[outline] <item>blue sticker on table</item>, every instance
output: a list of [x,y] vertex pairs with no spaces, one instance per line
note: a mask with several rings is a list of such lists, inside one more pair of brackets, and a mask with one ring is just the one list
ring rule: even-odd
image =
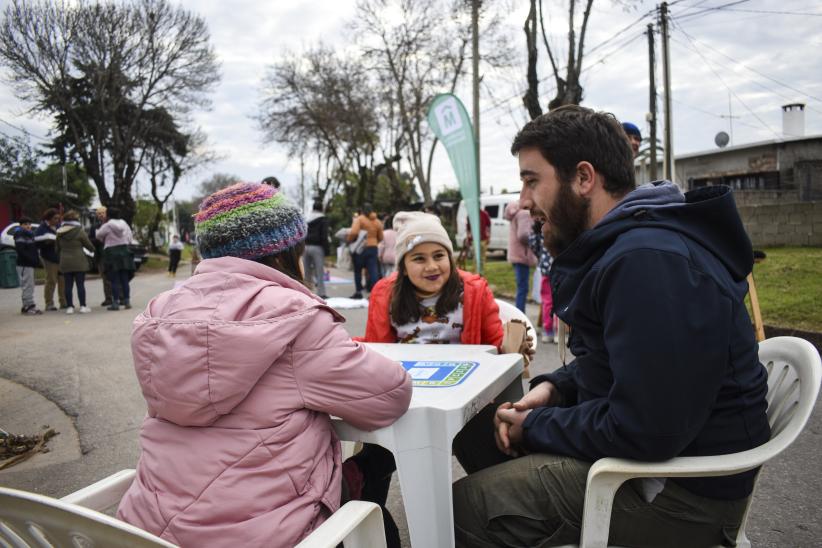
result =
[[470,361],[402,361],[401,363],[411,376],[415,387],[448,387],[460,384],[476,369],[479,363]]

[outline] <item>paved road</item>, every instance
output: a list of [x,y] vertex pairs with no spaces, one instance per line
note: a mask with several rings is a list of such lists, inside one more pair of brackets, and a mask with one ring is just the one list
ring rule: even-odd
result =
[[[0,473],[0,485],[24,489],[53,496],[62,496],[118,470],[134,466],[139,455],[137,435],[146,408],[132,369],[129,345],[131,321],[153,296],[172,287],[173,282],[161,273],[140,273],[132,284],[134,310],[110,312],[97,307],[102,300],[102,286],[99,280],[88,281],[89,303],[95,308],[91,314],[69,316],[56,312],[37,317],[21,317],[19,289],[0,289],[0,428],[19,433],[31,433],[47,423],[61,432],[50,444],[51,451]],[[759,483],[749,524],[749,535],[756,546],[822,546],[822,526],[819,509],[822,504],[822,478],[820,454],[822,427],[821,401],[804,434],[788,451],[767,466]],[[540,345],[536,361],[532,366],[534,374],[555,369],[559,363],[555,344]],[[388,505],[408,542],[398,483],[394,481]],[[348,320],[347,327],[352,334],[363,334],[366,312],[360,309],[342,311]],[[330,284],[330,296],[348,296],[353,291],[350,284]],[[464,474],[455,462],[455,479]],[[36,291],[38,301],[42,299],[42,285]]]

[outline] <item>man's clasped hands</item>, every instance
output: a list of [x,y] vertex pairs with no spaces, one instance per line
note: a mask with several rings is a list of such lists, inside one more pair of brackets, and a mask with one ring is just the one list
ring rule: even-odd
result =
[[498,449],[502,452],[512,457],[522,456],[527,452],[522,445],[523,439],[523,423],[530,412],[534,409],[542,407],[562,405],[563,397],[552,383],[545,381],[535,386],[524,396],[515,403],[505,402],[498,406],[494,418],[495,438]]

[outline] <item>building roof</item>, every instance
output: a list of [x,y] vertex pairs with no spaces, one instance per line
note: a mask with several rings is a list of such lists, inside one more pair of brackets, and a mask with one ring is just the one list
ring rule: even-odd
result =
[[792,143],[804,141],[822,140],[822,134],[817,135],[792,137],[782,137],[769,140],[724,147],[725,148],[719,148],[678,155],[675,156],[675,161],[724,153],[732,151],[736,151],[786,143]]

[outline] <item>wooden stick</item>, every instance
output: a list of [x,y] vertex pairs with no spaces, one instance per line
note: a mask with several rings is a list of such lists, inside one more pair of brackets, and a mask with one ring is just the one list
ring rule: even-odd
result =
[[756,336],[758,342],[765,340],[765,336],[764,327],[759,304],[757,293],[752,272],[747,277],[747,281],[749,285],[749,292],[754,319],[754,325]]

